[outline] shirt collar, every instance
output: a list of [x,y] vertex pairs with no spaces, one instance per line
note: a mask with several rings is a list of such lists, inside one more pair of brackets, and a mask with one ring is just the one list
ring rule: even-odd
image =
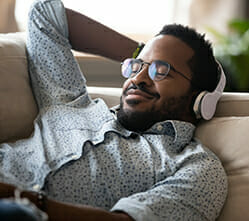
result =
[[144,133],[163,134],[164,134],[174,137],[174,142],[180,139],[183,140],[189,141],[189,136],[191,140],[194,133],[195,127],[193,124],[188,122],[175,120],[167,120],[165,121],[156,123],[149,129]]
[[[171,136],[173,139],[174,144],[180,148],[181,148],[191,141],[192,138],[196,127],[191,123],[183,121],[173,120],[168,120],[160,122],[159,122],[155,124],[150,128],[141,134],[149,134],[166,135]],[[111,111],[116,117],[117,110],[119,109],[119,105],[116,106],[112,108],[111,107]]]
[[149,129],[144,133],[163,135],[167,135],[173,138],[173,143],[174,143],[172,151],[177,152],[179,152],[192,140],[194,133],[196,127],[191,123],[183,121],[173,120],[166,120],[168,121],[159,122],[155,124]]
[[172,125],[173,126],[176,133],[175,135],[174,142],[185,143],[189,143],[193,137],[194,133],[196,127],[191,123],[182,121],[178,121],[174,120],[175,121],[171,121]]

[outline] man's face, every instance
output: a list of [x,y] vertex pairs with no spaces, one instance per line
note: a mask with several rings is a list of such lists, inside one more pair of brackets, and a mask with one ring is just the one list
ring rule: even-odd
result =
[[[123,86],[123,93],[121,97],[121,107],[118,113],[118,120],[127,129],[135,131],[143,131],[147,129],[157,122],[167,120],[178,120],[191,121],[191,116],[190,105],[192,97],[191,86],[190,82],[179,74],[171,69],[167,77],[160,81],[155,81],[151,80],[148,74],[148,65],[144,65],[142,70],[134,77],[127,80]],[[150,63],[156,60],[166,61],[178,71],[182,73],[188,78],[192,79],[192,73],[187,62],[193,56],[194,52],[189,46],[179,39],[170,35],[159,35],[148,42],[140,54],[138,58]]]

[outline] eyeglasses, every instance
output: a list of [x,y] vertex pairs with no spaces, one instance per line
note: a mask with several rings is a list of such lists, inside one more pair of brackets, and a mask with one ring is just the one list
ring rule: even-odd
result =
[[165,78],[168,74],[170,70],[172,70],[179,74],[183,77],[191,82],[191,79],[186,76],[180,72],[176,70],[173,66],[166,62],[158,60],[153,61],[152,63],[146,62],[142,61],[144,60],[138,59],[128,58],[121,63],[121,71],[122,75],[126,78],[132,78],[136,76],[142,69],[144,65],[145,64],[149,65],[148,73],[150,78],[154,81],[159,81]]

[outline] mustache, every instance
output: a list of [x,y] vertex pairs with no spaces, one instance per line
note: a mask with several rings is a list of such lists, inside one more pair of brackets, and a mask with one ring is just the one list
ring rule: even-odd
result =
[[132,83],[123,93],[125,96],[127,92],[132,89],[140,90],[145,93],[149,94],[151,96],[158,98],[160,98],[160,95],[157,93],[150,92],[149,90],[142,85],[136,85]]

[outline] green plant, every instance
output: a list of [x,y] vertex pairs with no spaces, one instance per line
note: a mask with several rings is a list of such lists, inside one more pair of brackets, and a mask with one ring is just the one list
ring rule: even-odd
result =
[[245,92],[243,91],[249,92],[249,20],[242,20],[234,19],[229,22],[228,25],[230,32],[228,35],[225,35],[212,28],[208,28],[209,32],[210,32],[217,38],[217,42],[214,46],[215,55],[217,59],[221,62],[225,70],[227,78],[227,85],[225,89],[226,91]]

